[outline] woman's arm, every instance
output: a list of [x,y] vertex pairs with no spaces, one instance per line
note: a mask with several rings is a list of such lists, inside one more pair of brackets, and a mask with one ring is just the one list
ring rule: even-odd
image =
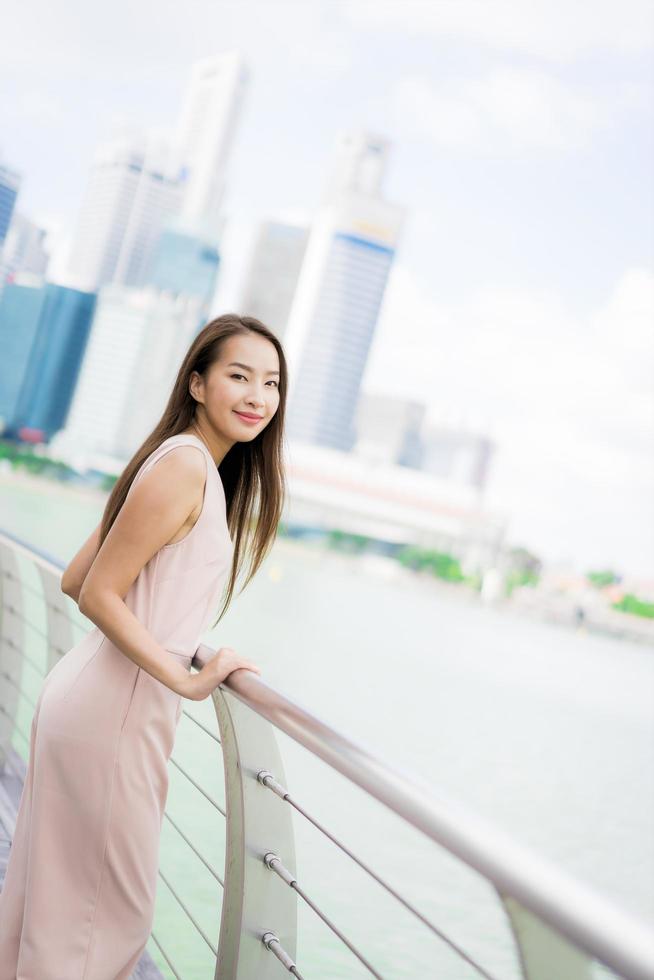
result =
[[77,602],[83,584],[87,574],[97,554],[100,536],[101,525],[98,525],[67,566],[61,578],[61,591],[71,597]]
[[127,656],[154,677],[183,697],[188,687],[189,673],[182,664],[169,655],[125,604],[124,598],[143,567],[183,526],[202,498],[207,474],[207,465],[204,452],[191,446],[180,446],[169,452],[145,473],[133,487],[117,515],[103,543],[85,576],[78,600],[79,609]]

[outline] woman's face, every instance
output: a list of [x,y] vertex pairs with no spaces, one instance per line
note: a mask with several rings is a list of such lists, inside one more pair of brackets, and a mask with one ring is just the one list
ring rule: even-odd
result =
[[251,441],[269,424],[279,405],[279,358],[274,344],[256,333],[231,336],[224,342],[219,360],[215,361],[208,370],[204,384],[195,374],[197,388],[192,388],[195,398],[203,402],[207,417],[212,427],[230,443]]

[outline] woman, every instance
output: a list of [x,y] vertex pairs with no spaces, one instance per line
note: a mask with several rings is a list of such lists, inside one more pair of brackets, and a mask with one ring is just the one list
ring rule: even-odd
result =
[[130,976],[150,936],[157,882],[159,837],[168,787],[167,767],[184,698],[202,701],[236,668],[260,669],[225,646],[198,673],[190,673],[191,660],[228,578],[220,619],[230,602],[243,554],[251,556],[246,586],[272,546],[283,506],[284,482],[281,451],[287,378],[285,357],[278,339],[257,319],[227,314],[209,322],[195,338],[181,366],[162,419],[125,468],[110,494],[100,525],[64,571],[62,588],[96,626],[57,663],[45,680],[32,721],[29,761],[0,904],[0,980],[121,980]]

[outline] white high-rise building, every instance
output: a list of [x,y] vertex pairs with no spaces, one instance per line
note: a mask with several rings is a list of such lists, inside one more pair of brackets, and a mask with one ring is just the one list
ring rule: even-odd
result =
[[198,61],[193,66],[190,82],[187,88],[178,128],[177,136],[187,173],[180,218],[185,225],[216,241],[220,232],[220,216],[227,166],[240,116],[249,76],[242,55],[236,51],[230,51]]
[[313,223],[286,332],[285,348],[290,367],[288,433],[293,440],[349,451],[356,441],[355,420],[360,387],[404,215],[403,210],[381,198],[381,185],[388,153],[388,141],[363,132],[340,134],[336,157],[323,201]]
[[0,246],[2,246],[11,223],[13,213],[21,182],[21,175],[3,163],[1,156],[0,159]]
[[418,470],[454,484],[465,485],[480,491],[484,490],[496,444],[485,432],[473,429],[453,420],[443,419],[437,423],[427,423],[427,405],[413,400],[375,394],[363,393],[358,407],[356,423],[357,430],[356,455],[375,463],[397,464]]
[[250,256],[245,280],[242,286],[239,304],[240,311],[261,320],[283,341],[288,320],[308,239],[308,228],[279,221],[270,220],[261,223]]
[[65,279],[76,288],[94,290],[110,282],[133,286],[147,285],[154,254],[163,231],[173,225],[180,232],[216,243],[219,236],[220,212],[228,160],[231,151],[248,75],[239,52],[228,52],[195,63],[176,132],[151,128],[142,132],[125,127],[97,150],[71,247]]
[[486,483],[492,457],[497,446],[488,435],[478,432],[470,431],[460,426],[452,426],[444,424],[432,424],[427,426],[423,439],[423,452],[420,468],[428,473],[483,490]]
[[110,284],[100,289],[90,337],[65,428],[52,439],[51,451],[81,469],[93,464],[94,457],[110,468],[112,460],[124,460],[130,457],[159,419],[164,409],[184,354],[200,328],[201,300],[147,288],[139,289]]
[[71,247],[67,278],[78,288],[94,290],[110,281],[135,286],[142,284],[162,229],[178,211],[183,188],[181,163],[175,143],[165,132],[150,130],[144,133],[124,133],[103,144],[97,151]]
[[410,399],[367,393],[363,392],[360,398],[357,410],[356,421],[357,440],[355,446],[356,454],[372,462],[413,466],[419,466],[421,458],[420,454],[421,448],[420,435],[427,410],[426,404]]
[[323,198],[325,202],[338,201],[343,194],[355,193],[370,197],[380,197],[387,163],[389,144],[386,139],[374,136],[364,131],[344,131],[339,134],[330,172],[324,189]]
[[49,257],[45,247],[46,230],[38,226],[24,215],[14,211],[5,242],[0,251],[0,291],[6,282],[18,275],[44,276],[47,268]]

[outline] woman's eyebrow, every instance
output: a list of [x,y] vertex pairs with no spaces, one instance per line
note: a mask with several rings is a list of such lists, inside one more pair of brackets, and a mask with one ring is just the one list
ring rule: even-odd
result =
[[[254,368],[251,367],[240,362],[231,362],[226,366],[237,366],[254,373]],[[279,375],[281,373],[277,370],[272,370],[265,372],[268,374],[275,374]]]

